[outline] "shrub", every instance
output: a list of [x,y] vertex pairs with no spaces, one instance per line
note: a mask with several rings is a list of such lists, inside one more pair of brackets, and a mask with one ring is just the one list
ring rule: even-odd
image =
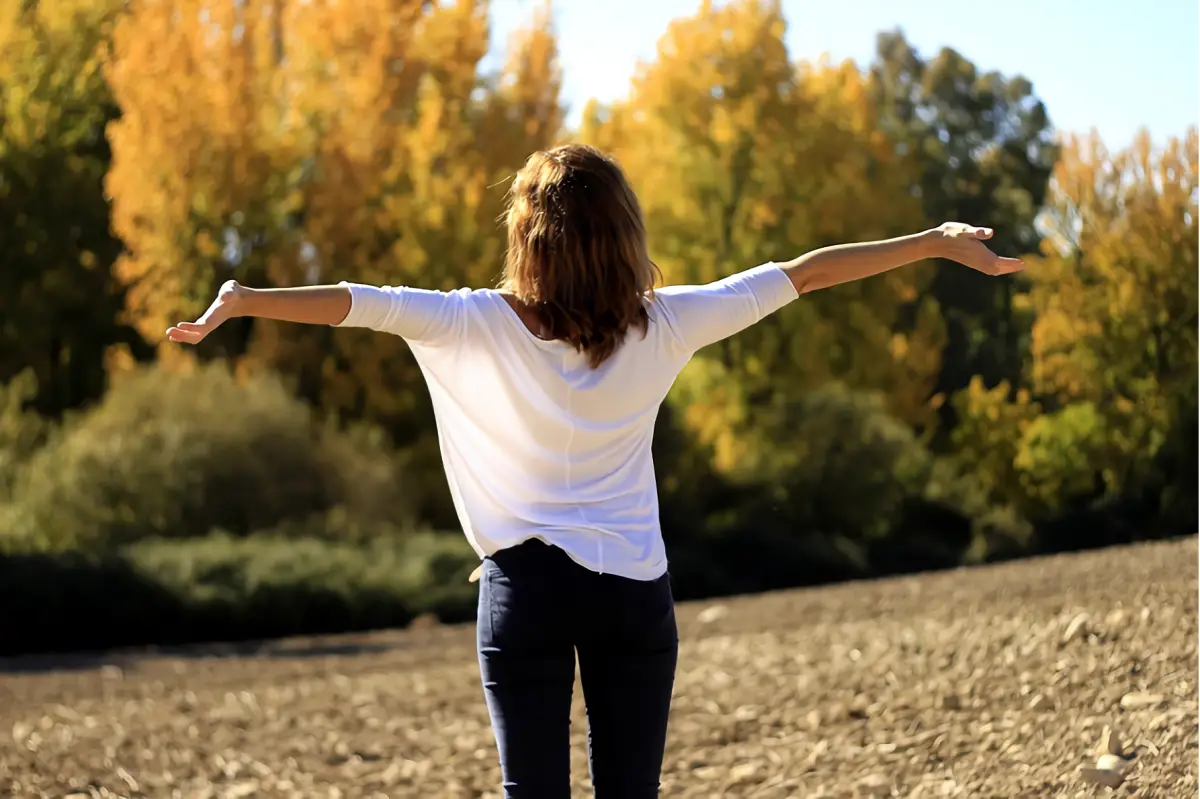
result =
[[286,539],[270,536],[235,537],[217,533],[195,539],[145,539],[116,554],[86,556],[79,553],[0,555],[0,604],[13,611],[0,615],[0,654],[97,649],[146,644],[168,645],[207,641],[235,641],[403,626],[418,614],[433,613],[445,622],[473,619],[478,588],[466,579],[479,560],[461,534],[421,533],[399,538],[377,538],[362,546],[316,539]]
[[[938,515],[918,507],[932,468],[932,458],[910,428],[889,414],[880,397],[832,384],[796,397],[777,393],[752,399],[727,380],[718,365],[708,362],[685,371],[668,407],[673,420],[693,434],[691,458],[708,452],[710,470],[689,469],[703,480],[706,489],[696,499],[706,507],[702,534],[690,530],[679,547],[667,539],[682,595],[760,590],[866,576],[873,561],[888,557],[877,542],[910,535],[920,513],[940,521],[950,518],[961,528],[968,522],[951,512]],[[909,542],[898,544],[908,561],[952,566],[966,544],[938,539],[936,530],[926,530]],[[912,550],[927,546],[929,558]],[[664,514],[680,503],[663,503]],[[672,519],[664,519],[664,529],[674,527]]]
[[744,432],[753,441],[730,476],[748,498],[738,527],[772,525],[793,533],[811,533],[816,531],[858,542],[885,537],[895,529],[907,500],[922,493],[933,461],[909,427],[888,414],[879,396],[851,391],[837,384],[831,384],[799,397],[776,397],[754,412],[754,426]]
[[1031,554],[1033,547],[1033,526],[1017,509],[1010,505],[1003,505],[991,509],[973,521],[974,540],[968,559],[970,563],[993,562],[1013,559],[1025,555]]
[[183,374],[160,367],[140,370],[117,381],[99,405],[73,419],[31,459],[15,487],[15,526],[44,548],[104,550],[149,536],[182,537],[202,535],[213,528],[239,535],[330,512],[340,506],[371,521],[402,519],[404,506],[396,464],[381,438],[361,429],[342,435],[314,422],[308,409],[271,376],[257,375],[239,382],[223,365],[213,364]]
[[25,370],[7,384],[0,386],[0,504],[9,501],[18,475],[29,459],[45,441],[52,429],[51,424],[28,407],[37,394],[37,383],[32,370]]

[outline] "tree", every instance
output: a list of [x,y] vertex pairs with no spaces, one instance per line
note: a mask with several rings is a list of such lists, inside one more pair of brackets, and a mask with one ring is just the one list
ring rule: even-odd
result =
[[27,371],[36,386],[26,399],[42,413],[54,415],[97,398],[104,391],[106,355],[114,345],[124,345],[143,356],[137,336],[119,320],[124,292],[110,271],[122,245],[111,233],[102,179],[111,159],[103,127],[118,114],[101,69],[113,28],[125,4],[117,0],[43,0],[37,3],[7,3],[0,13],[0,242],[0,319],[0,385]]
[[[1030,299],[1038,319],[1033,329],[1032,386],[1056,409],[1054,420],[1079,426],[1085,406],[1097,444],[1086,458],[1102,494],[1110,496],[1140,491],[1161,483],[1160,458],[1171,441],[1195,453],[1195,436],[1177,438],[1197,413],[1197,221],[1198,163],[1197,130],[1192,128],[1181,138],[1171,137],[1158,149],[1144,130],[1130,148],[1110,155],[1097,135],[1068,138],[1046,215],[1049,236],[1030,271],[1033,287]],[[1045,455],[1038,441],[1028,441],[1024,457],[1031,470]]]
[[[882,126],[897,152],[916,172],[912,193],[920,199],[926,219],[932,224],[954,219],[989,225],[997,231],[992,245],[1006,254],[1036,253],[1041,239],[1035,224],[1058,153],[1046,109],[1025,77],[983,71],[958,52],[946,47],[930,60],[923,59],[897,30],[878,36],[876,61],[870,67],[870,91]],[[1014,296],[1022,290],[1018,280],[996,281],[946,263],[938,266],[930,289],[945,319],[947,338],[935,391],[946,397],[966,387],[975,374],[991,387],[1005,379],[1015,386],[1021,376],[1031,320],[1014,307]],[[943,404],[943,430],[950,431],[954,422],[953,403]]]
[[[559,134],[558,67],[550,16],[544,9],[514,42],[507,67],[495,76],[481,76],[478,68],[489,46],[485,2],[429,3],[418,0],[371,0],[347,3],[282,1],[231,4],[192,0],[142,0],[119,28],[110,78],[126,115],[111,131],[116,160],[110,179],[116,224],[131,253],[121,262],[121,274],[131,287],[129,309],[146,337],[159,337],[165,323],[196,313],[225,278],[236,277],[254,286],[344,281],[443,288],[487,285],[499,275],[504,236],[495,224],[504,195],[503,182],[531,151],[546,146]],[[403,342],[361,331],[295,328],[249,319],[218,338],[201,354],[235,356],[246,369],[272,368],[290,377],[300,395],[331,415],[365,419],[384,425],[399,444],[413,446],[440,501],[434,520],[450,520],[448,496],[436,465],[436,437],[420,372]]]
[[1048,235],[1028,271],[1033,288],[1025,300],[1036,319],[1032,329],[1032,357],[1027,376],[1033,392],[1019,390],[1011,397],[1006,382],[989,391],[978,377],[958,401],[960,423],[954,434],[960,456],[970,460],[994,501],[1015,503],[1028,515],[1045,520],[1068,511],[1121,504],[1152,530],[1156,517],[1171,516],[1176,530],[1194,529],[1197,391],[1197,133],[1193,127],[1183,138],[1171,138],[1159,149],[1143,131],[1131,148],[1111,155],[1097,136],[1067,137],[1043,221]]
[[[122,113],[107,129],[114,159],[105,184],[112,201],[113,226],[127,248],[117,264],[117,274],[127,287],[128,316],[147,340],[160,342],[166,326],[204,307],[216,285],[231,277],[260,282],[275,261],[299,261],[302,240],[295,230],[310,131],[303,130],[295,114],[288,116],[288,82],[281,68],[282,3],[211,3],[204,0],[140,0],[118,22],[106,75]],[[239,346],[228,333],[220,341],[225,351],[238,354]],[[178,354],[178,349],[162,346],[159,357]]]
[[[792,64],[783,40],[785,25],[777,3],[742,0],[717,7],[705,2],[694,17],[675,20],[660,41],[655,61],[641,66],[627,98],[606,108],[594,103],[586,110],[580,137],[615,153],[636,187],[647,219],[652,253],[668,283],[709,282],[765,261],[783,261],[817,246],[911,232],[921,221],[919,204],[905,191],[911,177],[879,130],[864,78],[851,63]],[[936,308],[926,304],[916,324],[901,318],[901,310],[921,295],[922,269],[902,270],[806,297],[785,312],[701,353],[682,375],[672,402],[690,401],[677,416],[713,454],[713,467],[727,475],[740,468],[756,412],[779,394],[797,396],[836,378],[856,389],[882,391],[888,410],[912,424],[927,420],[940,340]],[[772,442],[783,450],[795,443],[790,439]]]

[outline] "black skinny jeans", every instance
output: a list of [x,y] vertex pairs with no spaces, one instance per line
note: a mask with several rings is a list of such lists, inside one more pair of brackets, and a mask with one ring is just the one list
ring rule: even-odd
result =
[[651,582],[598,574],[575,563],[560,549],[532,539],[485,559],[480,583],[477,640],[484,690],[498,746],[506,798],[511,799],[570,799],[570,717],[576,653],[587,710],[590,770],[596,799],[639,799],[657,797],[678,648],[678,637],[669,574]]

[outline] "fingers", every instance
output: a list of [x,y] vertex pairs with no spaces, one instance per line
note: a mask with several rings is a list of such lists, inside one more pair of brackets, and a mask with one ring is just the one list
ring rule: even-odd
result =
[[167,339],[179,343],[196,344],[203,340],[213,329],[214,325],[195,322],[180,322],[166,330]]
[[171,327],[166,332],[167,338],[173,342],[185,344],[197,344],[205,335],[201,332],[184,328],[185,324],[189,327],[196,327],[188,323],[182,323]]
[[990,257],[978,265],[973,265],[974,268],[990,276],[998,276],[1016,273],[1025,270],[1025,263],[1018,259],[997,256],[989,253]]

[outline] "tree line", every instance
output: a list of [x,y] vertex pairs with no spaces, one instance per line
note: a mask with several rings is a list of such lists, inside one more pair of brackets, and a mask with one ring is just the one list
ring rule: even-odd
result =
[[[455,528],[426,390],[403,341],[362,331],[298,328],[255,319],[227,325],[195,352],[165,344],[164,328],[199,312],[226,278],[261,287],[350,280],[438,288],[494,285],[505,242],[498,221],[507,181],[531,151],[571,139],[593,143],[617,155],[644,203],[653,257],[669,283],[706,281],[827,244],[897,235],[952,219],[993,226],[997,250],[1031,260],[1019,280],[995,280],[936,261],[823,292],[698,355],[681,376],[660,417],[655,444],[666,533],[685,594],[757,589],[1194,532],[1197,514],[1197,129],[1157,142],[1146,132],[1114,152],[1095,135],[1060,135],[1029,78],[984,70],[953,48],[922,55],[897,31],[881,32],[870,64],[792,58],[778,3],[738,0],[672,22],[620,101],[588,104],[577,127],[567,127],[552,12],[543,7],[509,40],[504,64],[490,71],[487,2],[227,0],[39,0],[8,4],[0,16],[0,476],[0,550],[117,555],[134,546],[193,546],[211,534],[349,543]],[[463,549],[424,548],[458,564],[430,567],[440,581],[472,558]]]

